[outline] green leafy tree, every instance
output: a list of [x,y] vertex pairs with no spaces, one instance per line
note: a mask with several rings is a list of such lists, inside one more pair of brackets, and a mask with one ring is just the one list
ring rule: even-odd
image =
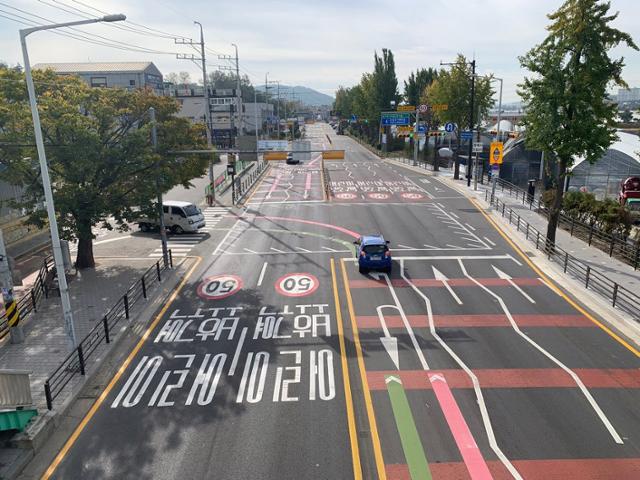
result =
[[558,10],[548,16],[551,22],[547,29],[549,33],[545,40],[520,58],[521,65],[534,74],[520,85],[520,94],[527,106],[524,122],[527,132],[526,138],[527,148],[541,150],[555,157],[556,161],[553,176],[555,194],[550,209],[547,237],[550,244],[555,243],[556,231],[563,198],[563,189],[567,173],[576,157],[582,156],[592,163],[598,160],[615,139],[615,124],[616,106],[608,102],[606,92],[611,84],[626,86],[621,77],[624,59],[611,59],[608,51],[621,44],[638,50],[630,35],[610,26],[618,15],[610,13],[610,3],[596,0],[566,0]]
[[[146,90],[135,90],[91,88],[76,77],[57,77],[53,71],[34,71],[34,78],[61,237],[68,240],[78,239],[77,268],[94,267],[92,227],[99,224],[109,228],[127,229],[126,222],[139,215],[138,209],[152,211],[157,192],[156,178],[161,190],[166,191],[179,184],[189,186],[190,179],[201,175],[206,167],[208,159],[202,156],[188,156],[181,158],[169,152],[174,150],[202,148],[205,144],[203,127],[192,125],[188,120],[176,117],[179,107],[172,98],[157,96]],[[0,162],[7,167],[1,177],[9,183],[25,186],[25,197],[17,206],[26,210],[29,223],[45,226],[47,213],[42,208],[43,190],[38,168],[33,129],[23,73],[0,68]],[[150,141],[150,126],[148,112],[150,107],[155,107],[158,133],[158,148],[154,151]]]
[[[470,122],[470,110],[472,69],[467,59],[463,55],[459,54],[454,65],[448,70],[440,70],[437,79],[422,93],[421,102],[431,105],[438,104],[445,104],[449,107],[445,110],[432,112],[432,116],[439,125],[446,122],[451,122],[459,126],[454,134],[457,140],[458,145],[460,145],[460,131],[467,129]],[[494,91],[491,86],[491,77],[477,77],[475,82],[474,115],[473,123],[477,126],[479,118],[485,117],[494,103],[493,97]],[[460,160],[456,150],[454,178],[458,179]]]
[[632,122],[633,118],[633,114],[632,113],[629,109],[626,109],[619,113],[620,119],[621,119],[623,123],[628,123]]
[[382,48],[382,56],[378,56],[377,52],[374,53],[374,70],[371,76],[371,80],[373,89],[373,101],[375,106],[380,111],[388,109],[392,101],[397,104],[400,99],[398,92],[398,82],[395,71],[395,63],[393,53],[388,49]]
[[420,103],[420,98],[425,89],[433,83],[433,81],[437,79],[438,73],[436,69],[430,67],[419,69],[415,72],[411,72],[407,80],[404,81],[404,99],[407,104],[416,106]]

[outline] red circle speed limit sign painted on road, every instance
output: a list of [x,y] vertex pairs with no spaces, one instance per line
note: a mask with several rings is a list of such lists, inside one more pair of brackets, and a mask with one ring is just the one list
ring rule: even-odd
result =
[[411,192],[404,192],[406,193],[402,193],[401,196],[406,199],[418,200],[423,198],[423,195],[419,193]]
[[243,285],[242,279],[235,275],[216,275],[204,279],[197,289],[197,295],[206,300],[219,300],[231,296],[241,289]]
[[373,199],[384,200],[389,198],[389,194],[385,193],[370,193],[369,192],[368,197]]
[[357,195],[353,193],[338,193],[334,195],[336,198],[341,199],[351,200],[357,198]]
[[318,278],[309,273],[292,273],[283,276],[278,279],[275,285],[276,291],[284,296],[295,297],[310,295],[318,289],[319,283]]

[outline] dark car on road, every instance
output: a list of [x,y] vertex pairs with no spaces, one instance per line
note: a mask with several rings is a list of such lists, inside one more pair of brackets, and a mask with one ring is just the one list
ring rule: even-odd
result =
[[353,242],[356,246],[356,255],[360,273],[366,273],[371,269],[381,270],[389,274],[392,269],[392,262],[391,253],[388,246],[389,242],[385,240],[383,236],[379,235],[365,235]]
[[298,164],[300,163],[299,159],[295,159],[292,152],[288,152],[287,155],[286,160],[286,164],[292,164],[290,165]]

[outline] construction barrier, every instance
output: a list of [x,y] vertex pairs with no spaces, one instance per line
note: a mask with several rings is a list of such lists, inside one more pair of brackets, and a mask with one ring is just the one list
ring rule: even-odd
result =
[[344,160],[345,158],[345,151],[343,150],[327,150],[322,152],[322,156],[323,160]]
[[286,160],[287,156],[287,152],[276,151],[274,152],[265,152],[263,156],[264,160],[267,161],[273,161]]

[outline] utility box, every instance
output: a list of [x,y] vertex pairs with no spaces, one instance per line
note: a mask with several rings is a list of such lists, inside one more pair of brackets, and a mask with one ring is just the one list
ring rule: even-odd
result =
[[62,252],[63,262],[65,272],[70,272],[72,268],[72,263],[69,242],[65,240],[60,240],[61,248]]
[[[237,147],[241,152],[245,151],[249,151],[253,152],[257,151],[257,141],[255,136],[251,135],[241,135],[237,137]],[[244,162],[249,161],[257,161],[257,153],[239,153],[239,160]]]

